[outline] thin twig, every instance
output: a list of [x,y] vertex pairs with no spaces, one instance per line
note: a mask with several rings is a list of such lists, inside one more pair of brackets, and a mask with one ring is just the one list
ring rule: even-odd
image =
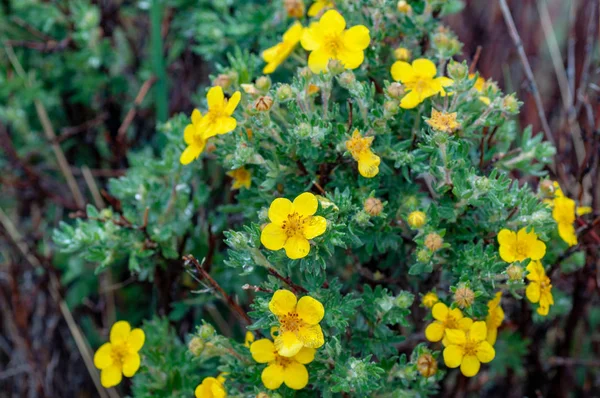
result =
[[536,106],[544,134],[547,140],[555,146],[556,144],[549,125],[544,111],[543,104],[537,85],[534,78],[533,72],[526,56],[522,42],[516,27],[509,8],[505,0],[500,0],[500,6],[511,37],[516,47],[524,68],[525,74],[529,82]]
[[289,277],[285,277],[278,273],[274,268],[270,267],[269,266],[268,271],[269,273],[285,283],[292,288],[293,291],[297,293],[297,292],[308,293],[308,290],[301,286],[293,282]]
[[118,130],[117,141],[119,143],[123,143],[127,130],[134,119],[137,112],[137,108],[139,107],[152,86],[157,80],[156,76],[152,76],[143,83],[135,98],[134,103],[132,107],[128,112],[123,122]]

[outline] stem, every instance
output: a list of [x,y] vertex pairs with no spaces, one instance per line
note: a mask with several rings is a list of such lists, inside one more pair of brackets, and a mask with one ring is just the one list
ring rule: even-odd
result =
[[168,117],[168,97],[166,75],[166,71],[164,63],[163,41],[161,33],[162,21],[162,9],[161,0],[152,0],[150,11],[151,33],[151,53],[153,66],[156,77],[157,77],[155,91],[154,90],[156,104],[157,120],[164,123]]

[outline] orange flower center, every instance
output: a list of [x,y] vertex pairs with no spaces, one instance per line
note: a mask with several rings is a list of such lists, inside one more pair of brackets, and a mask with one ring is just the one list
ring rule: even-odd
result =
[[335,56],[337,56],[338,52],[343,49],[343,44],[340,35],[336,34],[330,34],[326,36],[325,36],[323,41],[324,45],[325,48],[327,52]]
[[522,258],[527,258],[528,256],[528,248],[529,248],[527,243],[522,241],[517,241],[515,248],[515,251],[518,256]]
[[450,316],[449,314],[444,323],[445,327],[451,329],[459,329],[459,324],[458,319],[451,315]]
[[427,89],[429,85],[429,81],[425,79],[421,78],[417,78],[417,79],[413,81],[409,81],[405,83],[405,86],[407,90],[413,90],[419,93],[423,92]]
[[276,363],[284,368],[284,369],[290,365],[294,361],[291,358],[285,357],[278,354],[277,351],[275,351]]
[[128,354],[129,352],[128,347],[126,343],[122,343],[118,344],[113,344],[112,347],[111,357],[115,363],[123,364],[124,360],[124,359]]
[[296,312],[290,312],[280,318],[279,317],[279,321],[281,326],[281,333],[288,331],[297,332],[300,328],[303,323]]
[[282,228],[285,232],[288,238],[299,235],[302,236],[302,231],[303,233],[304,226],[309,219],[300,215],[296,212],[289,214],[287,220],[283,221]]
[[479,344],[480,343],[476,341],[469,338],[467,338],[463,347],[464,353],[465,356],[470,355],[474,356],[476,355]]

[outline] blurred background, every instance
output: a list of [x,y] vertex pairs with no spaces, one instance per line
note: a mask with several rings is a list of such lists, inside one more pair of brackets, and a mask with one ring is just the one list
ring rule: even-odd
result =
[[[0,0],[0,192],[0,314],[0,396],[39,397],[85,397],[99,394],[87,368],[93,348],[102,342],[102,333],[124,314],[134,323],[152,315],[144,299],[163,289],[157,312],[170,316],[181,337],[192,330],[193,322],[172,312],[173,304],[182,300],[189,289],[176,282],[182,275],[166,270],[167,287],[133,280],[125,267],[98,276],[84,264],[70,264],[67,255],[55,252],[50,233],[61,220],[69,220],[89,202],[99,207],[119,205],[105,191],[108,179],[124,175],[129,151],[148,146],[159,148],[162,142],[155,134],[155,125],[180,112],[189,114],[202,96],[202,91],[238,46],[258,53],[263,46],[261,27],[274,18],[285,18],[285,1],[167,0]],[[536,106],[535,93],[497,0],[466,0],[462,12],[443,19],[464,44],[464,57],[485,78],[495,80],[506,93],[515,92],[524,103],[520,117],[521,126],[532,125],[535,133],[549,130],[559,149],[554,168],[548,171],[570,196],[600,209],[598,75],[599,0],[507,0],[525,53],[539,88],[540,106]],[[505,381],[488,390],[484,376],[468,385],[443,390],[444,395],[471,394],[475,396],[535,396],[543,390],[558,396],[591,396],[598,391],[598,362],[577,363],[569,354],[584,349],[578,343],[580,334],[591,335],[591,350],[600,358],[599,309],[588,308],[597,285],[598,258],[590,251],[592,266],[573,273],[563,282],[574,303],[563,330],[557,322],[549,333],[524,322],[509,326],[528,336],[528,354],[503,373],[493,375]],[[555,363],[541,363],[541,357],[557,358]],[[551,339],[542,346],[541,337]]]

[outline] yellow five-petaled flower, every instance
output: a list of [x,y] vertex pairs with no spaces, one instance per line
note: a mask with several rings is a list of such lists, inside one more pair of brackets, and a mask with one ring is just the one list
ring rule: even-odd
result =
[[225,377],[221,374],[216,378],[212,377],[208,377],[204,378],[201,384],[196,387],[194,396],[197,398],[225,398],[227,395],[226,391],[223,385],[225,381]]
[[532,260],[539,260],[543,258],[546,252],[546,246],[544,242],[538,239],[537,235],[532,228],[531,232],[527,232],[527,228],[523,228],[516,232],[506,229],[502,229],[498,234],[497,238],[500,246],[499,251],[500,257],[505,261],[511,263],[517,261],[523,261],[529,258]]
[[201,119],[198,128],[204,132],[206,138],[221,134],[225,134],[234,130],[237,125],[237,121],[232,116],[241,98],[241,93],[237,91],[228,99],[225,98],[221,86],[214,86],[207,92],[208,111]]
[[239,189],[242,187],[249,188],[251,184],[251,172],[243,167],[225,173],[229,176],[234,180],[232,185],[232,189]]
[[309,296],[304,296],[297,300],[296,296],[288,290],[282,289],[275,292],[269,304],[269,309],[278,319],[280,326],[276,337],[274,343],[279,355],[286,357],[292,357],[298,353],[303,347],[314,348],[320,348],[324,343],[324,338],[322,330],[319,324],[325,313],[323,305],[317,300]]
[[373,178],[379,173],[380,157],[374,154],[371,147],[374,137],[362,137],[357,128],[350,139],[346,141],[346,147],[353,157],[358,163],[358,170],[361,175],[366,178]]
[[444,362],[450,368],[456,368],[460,366],[461,373],[467,377],[475,376],[479,371],[481,363],[487,363],[493,360],[495,356],[495,351],[491,344],[486,341],[487,331],[486,324],[482,321],[478,321],[473,323],[467,331],[459,329],[450,329],[445,331],[448,344],[443,352]]
[[254,360],[259,363],[266,363],[269,365],[261,372],[261,380],[266,388],[272,390],[278,389],[284,382],[288,388],[299,390],[305,387],[308,383],[309,375],[305,365],[313,361],[315,354],[315,349],[305,347],[300,350],[294,355],[290,357],[283,356],[278,353],[273,342],[267,339],[261,339],[251,344],[250,350]]
[[267,49],[262,52],[262,58],[268,64],[263,68],[263,73],[268,74],[273,73],[276,69],[293,51],[299,42],[302,36],[303,30],[301,23],[296,22],[286,31],[282,37],[282,41],[274,46]]
[[460,309],[457,308],[453,309],[449,309],[444,303],[438,302],[432,307],[432,315],[435,320],[426,327],[425,334],[428,341],[435,342],[442,341],[442,344],[447,345],[447,341],[445,337],[445,331],[449,329],[457,329],[468,330],[472,323],[472,319],[464,317]]
[[313,22],[309,27],[305,29],[301,41],[301,43],[304,49],[311,52],[308,59],[308,66],[314,73],[318,73],[327,69],[328,61],[334,59],[340,61],[346,69],[355,69],[361,65],[364,59],[364,50],[370,45],[370,37],[368,28],[362,25],[358,25],[346,30],[346,20],[335,10],[329,10],[320,18],[319,22]]
[[396,81],[400,81],[408,92],[401,100],[400,107],[406,109],[412,109],[421,103],[426,99],[437,94],[445,94],[444,88],[454,83],[451,78],[443,77],[435,77],[437,73],[437,69],[434,63],[427,59],[421,58],[413,61],[412,64],[402,61],[397,61],[392,65],[391,72],[392,76]]
[[122,381],[122,376],[131,377],[136,373],[140,366],[140,357],[139,352],[145,341],[145,335],[142,329],[138,328],[132,330],[130,324],[125,321],[118,321],[112,327],[110,333],[110,342],[103,344],[96,352],[94,356],[94,365],[101,370],[101,383],[106,389],[117,385]]
[[320,236],[325,232],[327,224],[326,219],[320,216],[314,216],[318,208],[318,201],[312,193],[306,192],[296,197],[293,202],[285,198],[277,198],[272,202],[268,211],[268,216],[271,223],[267,224],[261,233],[261,242],[268,250],[276,250],[285,249],[286,255],[291,259],[297,259],[305,257],[310,252],[310,244],[308,240]]
[[533,303],[538,303],[539,305],[537,310],[538,314],[544,316],[548,315],[549,309],[554,303],[552,292],[552,286],[550,278],[548,277],[542,264],[538,261],[532,261],[528,264],[527,269],[528,273],[526,277],[530,282],[526,290],[526,297]]

